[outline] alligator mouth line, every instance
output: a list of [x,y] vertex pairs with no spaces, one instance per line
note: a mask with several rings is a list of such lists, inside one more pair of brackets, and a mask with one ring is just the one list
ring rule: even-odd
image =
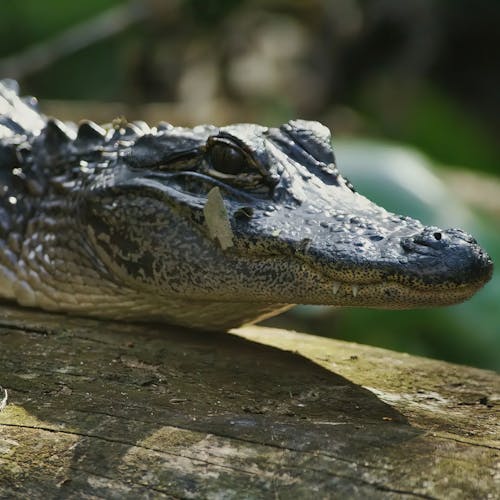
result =
[[409,287],[395,281],[388,281],[383,281],[371,283],[362,283],[364,284],[333,281],[332,286],[332,293],[334,296],[341,295],[351,295],[355,298],[365,290],[380,289],[388,289],[392,287],[396,287],[407,290],[412,290],[416,293],[432,293],[436,294],[442,292],[447,292],[451,290],[456,290],[456,288],[464,289],[465,288],[475,288],[467,284],[462,284],[446,287],[446,285],[442,285],[439,289],[428,287],[427,289],[421,288],[421,289]]
[[411,286],[389,280],[364,284],[333,281],[331,287],[332,300],[340,305],[387,307],[398,307],[403,308],[407,307],[433,305],[437,306],[457,303],[467,299],[485,283],[479,280],[473,283],[456,284],[452,283],[448,284],[444,283],[436,286],[431,285]]

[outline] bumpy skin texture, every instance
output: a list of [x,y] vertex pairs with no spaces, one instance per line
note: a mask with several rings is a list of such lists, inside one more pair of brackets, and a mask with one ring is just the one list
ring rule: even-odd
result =
[[317,122],[294,120],[274,129],[245,123],[218,128],[209,124],[189,129],[163,123],[151,128],[143,123],[115,122],[103,128],[91,122],[64,124],[39,114],[34,98],[19,99],[15,81],[0,82],[0,295],[23,305],[106,318],[161,321],[208,329],[232,327],[272,315],[298,303],[395,308],[407,308],[453,304],[467,299],[491,277],[493,263],[472,237],[460,230],[424,227],[419,221],[388,212],[354,191],[336,168],[329,130]]

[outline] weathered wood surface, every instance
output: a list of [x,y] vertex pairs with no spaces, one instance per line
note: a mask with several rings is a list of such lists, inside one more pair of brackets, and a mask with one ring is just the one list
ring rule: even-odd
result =
[[251,327],[228,334],[198,333],[171,327],[106,323],[46,314],[3,306],[0,310],[0,384],[9,391],[8,405],[0,414],[0,498],[447,498],[498,498],[500,491],[499,377],[493,373],[405,355],[385,350],[274,329]]

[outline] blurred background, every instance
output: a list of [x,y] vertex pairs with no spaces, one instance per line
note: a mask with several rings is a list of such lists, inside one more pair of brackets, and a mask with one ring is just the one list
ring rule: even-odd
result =
[[[0,77],[18,78],[24,93],[39,97],[44,113],[72,121],[87,118],[109,123],[116,115],[153,122],[163,120],[178,124],[256,122],[272,126],[297,117],[320,120],[332,129],[338,165],[359,191],[392,211],[419,218],[428,224],[462,227],[475,235],[496,261],[500,263],[500,140],[500,2],[496,0],[246,0],[146,0],[142,1],[90,0],[83,2],[25,0],[3,3],[0,21]],[[467,304],[441,309],[411,311],[385,311],[301,306],[267,323],[486,368],[500,369],[500,280],[496,277]]]

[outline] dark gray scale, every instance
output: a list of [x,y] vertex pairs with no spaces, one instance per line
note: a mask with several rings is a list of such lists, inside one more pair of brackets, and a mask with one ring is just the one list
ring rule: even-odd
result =
[[79,157],[86,157],[90,155],[88,159],[90,161],[98,159],[102,151],[105,144],[106,130],[92,121],[82,121],[78,127],[76,137],[69,145],[69,151]]
[[14,228],[18,214],[24,210],[24,198],[30,192],[27,188],[27,179],[25,171],[16,153],[16,146],[3,144],[0,147],[0,242],[6,240]]
[[272,139],[286,149],[288,155],[293,159],[299,163],[306,163],[310,172],[319,178],[327,185],[337,185],[344,182],[351,189],[350,183],[341,177],[335,165],[335,159],[331,144],[331,135],[329,129],[318,122],[314,122],[301,120],[293,120],[283,125],[278,129],[274,129],[271,135]]
[[279,128],[285,132],[308,153],[316,160],[326,165],[335,163],[335,160],[331,145],[331,135],[329,129],[318,122],[314,122],[301,120],[293,120]]
[[11,229],[11,217],[9,212],[6,208],[2,206],[2,201],[0,197],[0,239],[5,241]]
[[[9,144],[0,144],[0,186],[7,184],[7,178],[6,174],[10,174],[11,169],[19,165],[19,161],[16,152],[16,146]],[[0,189],[0,196],[2,194]]]
[[94,122],[90,121],[82,121],[78,127],[77,136],[75,140],[75,145],[82,146],[86,146],[90,144],[103,143],[106,133],[105,129],[98,125]]
[[70,136],[70,130],[59,120],[52,118],[48,120],[48,121],[37,142],[43,144],[43,146],[49,154],[54,154],[59,155],[65,150],[74,137]]
[[12,169],[19,167],[19,165],[14,146],[0,144],[0,239],[5,239],[7,236],[11,228],[11,219],[10,212],[12,212],[12,201],[15,194],[13,183]]

